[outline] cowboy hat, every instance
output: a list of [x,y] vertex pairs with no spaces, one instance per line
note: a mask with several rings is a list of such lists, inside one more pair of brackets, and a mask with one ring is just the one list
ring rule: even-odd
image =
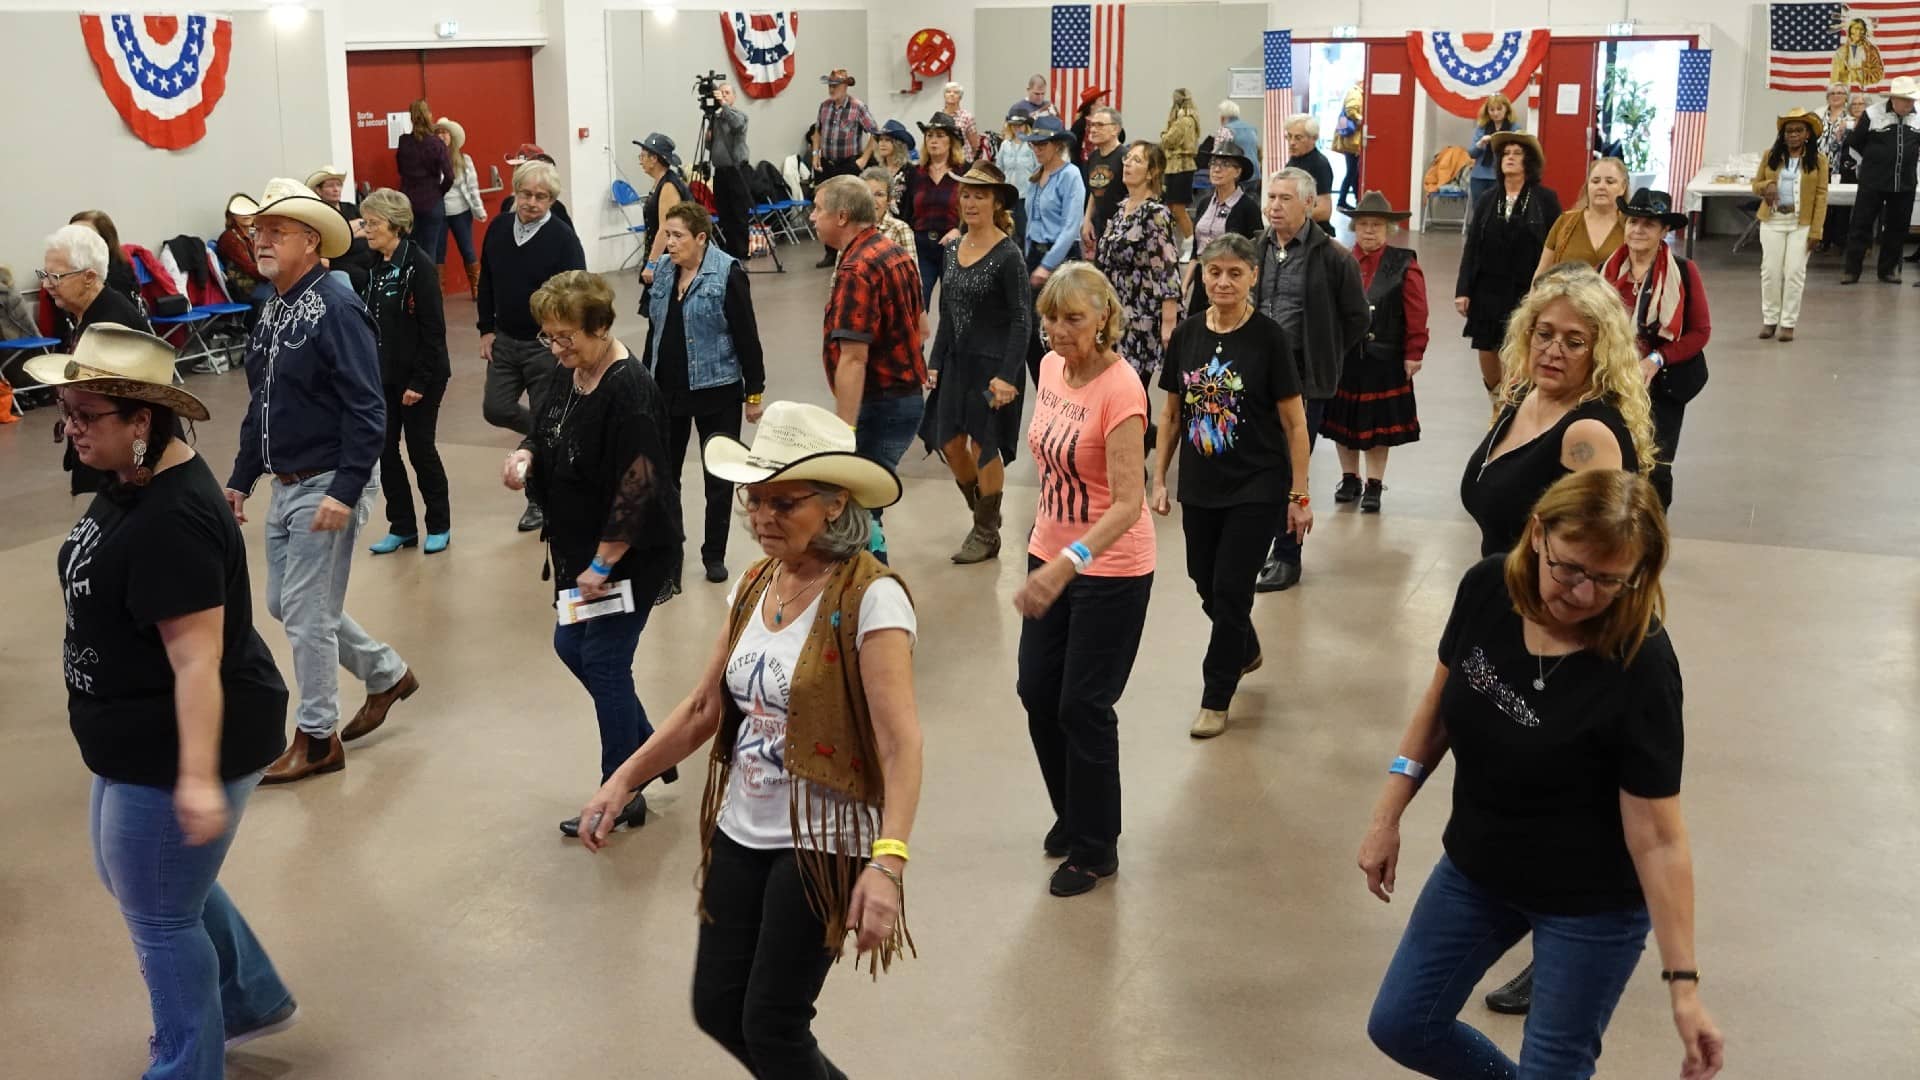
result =
[[1669,193],[1648,188],[1642,188],[1635,192],[1630,200],[1618,210],[1623,216],[1657,220],[1670,230],[1684,228],[1688,223],[1687,214],[1674,212],[1672,208],[1672,198]]
[[1776,130],[1783,130],[1788,122],[1800,122],[1809,129],[1810,139],[1819,139],[1823,132],[1824,124],[1818,115],[1803,108],[1797,107],[1779,116],[1776,121]]
[[1010,208],[1019,201],[1019,192],[1016,186],[1006,181],[1003,172],[993,163],[983,158],[975,161],[965,174],[959,176],[956,181],[962,185],[992,188],[998,190],[1002,197],[1003,205]]
[[434,124],[435,129],[445,129],[451,136],[454,145],[464,145],[466,139],[464,127],[452,119],[445,117],[441,117]]
[[676,151],[676,145],[672,139],[658,132],[648,134],[643,140],[632,140],[633,144],[638,146],[671,165],[677,167],[681,165],[681,159]]
[[1085,106],[1107,96],[1108,90],[1092,85],[1081,93],[1079,99],[1079,106]]
[[[1004,122],[1009,125],[1017,124],[1028,128],[1033,124],[1032,107],[1029,103],[1023,101],[1015,105],[1007,114]],[[1022,108],[1023,104],[1026,108]]]
[[85,329],[71,354],[47,354],[25,361],[24,368],[35,382],[50,387],[68,386],[107,396],[134,399],[169,408],[185,420],[208,421],[208,409],[197,397],[173,383],[177,355],[172,345],[149,334],[116,323],[97,323]]
[[1364,193],[1358,204],[1352,208],[1341,211],[1350,218],[1373,217],[1397,222],[1410,218],[1410,211],[1394,211],[1389,201],[1381,191],[1371,190]]
[[751,448],[732,435],[717,434],[708,438],[702,448],[704,470],[716,478],[740,485],[797,480],[815,481],[845,488],[857,503],[872,510],[894,505],[902,495],[901,483],[893,470],[856,452],[854,431],[833,413],[816,405],[785,401],[769,402],[756,429]]
[[850,87],[857,84],[857,80],[845,69],[835,69],[828,74],[820,77],[820,81],[829,85],[842,85]]
[[1256,173],[1257,165],[1242,152],[1229,129],[1222,128],[1213,135],[1214,150],[1196,154],[1196,168],[1207,169],[1215,159],[1236,165],[1240,171],[1238,180],[1243,181]]
[[320,199],[310,187],[286,178],[275,178],[269,181],[261,197],[258,201],[244,195],[234,196],[227,209],[239,216],[257,217],[266,215],[286,217],[314,229],[321,237],[319,256],[330,259],[346,254],[352,244],[352,234],[346,220],[334,207]]
[[552,162],[552,158],[537,144],[527,142],[520,145],[514,153],[504,158],[504,163],[516,167],[529,161],[536,160]]
[[1053,141],[1075,142],[1075,136],[1065,128],[1058,116],[1042,116],[1033,121],[1032,130],[1017,136],[1023,141],[1035,144]]
[[946,133],[952,137],[963,137],[964,133],[956,120],[944,111],[937,111],[929,121],[917,124],[923,135],[928,135],[935,131],[940,131]]
[[320,185],[330,179],[344,181],[346,177],[346,172],[336,165],[328,164],[309,174],[305,181],[305,186],[317,192]]
[[1526,155],[1538,166],[1544,166],[1544,152],[1537,138],[1532,134],[1516,131],[1503,131],[1493,135],[1490,140],[1490,149],[1496,161],[1504,152],[1505,148],[1511,145],[1520,145]]
[[1892,80],[1887,95],[1889,99],[1898,98],[1905,98],[1910,100],[1920,97],[1920,79],[1912,76],[1899,76]]
[[903,123],[896,119],[889,119],[885,124],[869,132],[876,137],[884,137],[903,144],[910,150],[916,148],[917,141],[911,130]]

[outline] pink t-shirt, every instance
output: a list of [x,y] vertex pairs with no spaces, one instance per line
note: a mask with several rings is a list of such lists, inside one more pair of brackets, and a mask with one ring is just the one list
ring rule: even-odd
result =
[[[1063,358],[1051,351],[1041,361],[1034,416],[1028,432],[1029,448],[1037,467],[1040,487],[1036,521],[1028,553],[1049,561],[1070,544],[1083,538],[1112,505],[1107,458],[1108,436],[1124,421],[1147,416],[1148,399],[1138,376],[1126,362],[1115,362],[1086,386],[1076,389],[1065,383]],[[1139,577],[1154,571],[1156,538],[1144,499],[1136,522],[1113,544],[1098,554],[1084,573],[1094,576]]]

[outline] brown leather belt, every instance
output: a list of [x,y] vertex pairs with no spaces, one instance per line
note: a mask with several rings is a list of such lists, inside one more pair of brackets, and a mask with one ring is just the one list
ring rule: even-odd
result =
[[317,469],[311,469],[288,473],[274,473],[275,479],[281,484],[290,486],[307,480],[331,470]]

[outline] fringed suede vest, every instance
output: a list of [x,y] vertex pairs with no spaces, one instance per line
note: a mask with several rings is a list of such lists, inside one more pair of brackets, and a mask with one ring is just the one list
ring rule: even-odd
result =
[[[824,945],[838,960],[843,954],[853,886],[876,836],[863,807],[873,807],[875,823],[884,804],[884,779],[860,670],[858,640],[860,607],[868,587],[881,578],[901,579],[864,551],[835,570],[822,591],[817,614],[801,652],[791,686],[784,759],[788,774],[809,784],[790,784],[790,809],[796,858],[812,912],[826,924]],[[702,853],[700,879],[704,882],[711,860],[711,845],[728,789],[737,739],[744,715],[724,692],[725,712],[710,751],[708,776],[701,809]],[[729,614],[729,654],[736,646],[776,575],[770,558],[750,569]],[[876,975],[904,952],[915,952],[903,907],[891,938],[876,951],[870,969]],[[827,791],[852,799],[852,805],[820,796]],[[710,920],[703,903],[700,916]]]

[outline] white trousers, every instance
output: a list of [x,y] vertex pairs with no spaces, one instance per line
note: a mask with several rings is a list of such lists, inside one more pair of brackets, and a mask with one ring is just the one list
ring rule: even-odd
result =
[[1762,252],[1761,277],[1763,325],[1792,328],[1797,325],[1805,283],[1810,226],[1800,224],[1796,217],[1776,216],[1760,223],[1759,230]]

